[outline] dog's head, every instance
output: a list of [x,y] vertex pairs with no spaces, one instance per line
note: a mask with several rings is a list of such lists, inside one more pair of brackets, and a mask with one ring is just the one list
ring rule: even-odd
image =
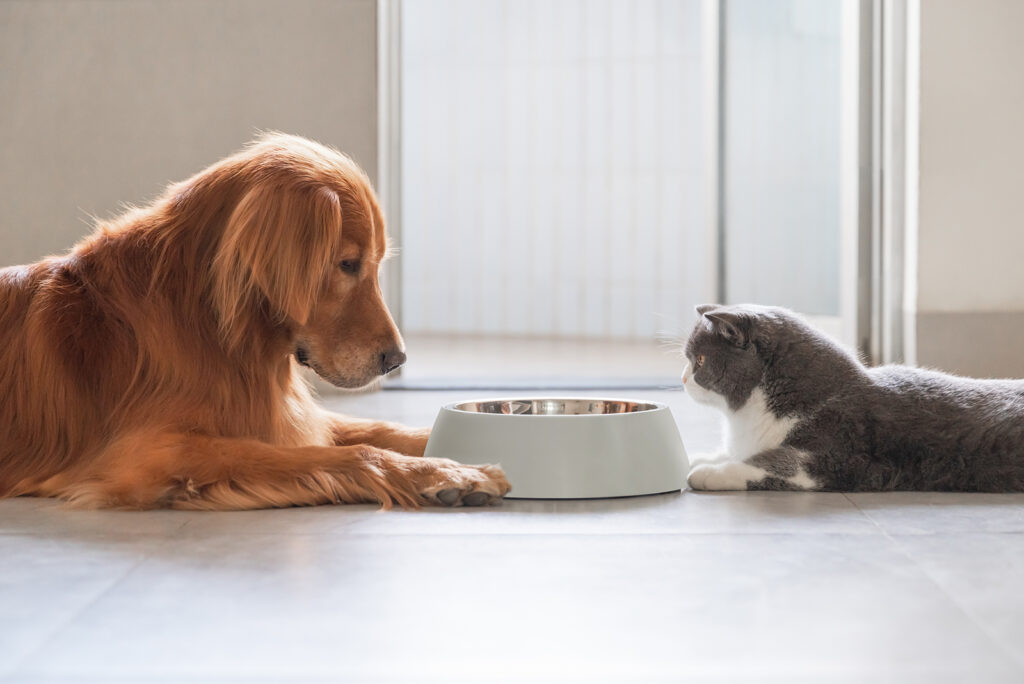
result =
[[366,174],[349,158],[334,150],[299,137],[275,134],[260,138],[220,172],[235,178],[237,200],[220,236],[213,263],[212,290],[222,329],[231,346],[245,345],[245,327],[236,324],[258,310],[282,330],[296,359],[336,386],[349,388],[362,387],[405,362],[404,343],[383,300],[378,275],[388,247],[382,213]]

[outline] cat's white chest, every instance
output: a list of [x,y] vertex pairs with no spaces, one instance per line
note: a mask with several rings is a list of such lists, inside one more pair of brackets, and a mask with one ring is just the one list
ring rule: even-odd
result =
[[766,450],[775,448],[783,444],[786,437],[798,421],[795,417],[778,418],[768,408],[764,393],[760,388],[756,388],[747,401],[738,411],[725,411],[725,445],[726,451],[732,460],[742,460]]

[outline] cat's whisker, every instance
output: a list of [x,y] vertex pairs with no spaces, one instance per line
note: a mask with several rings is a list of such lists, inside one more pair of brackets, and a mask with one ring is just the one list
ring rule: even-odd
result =
[[673,333],[664,332],[660,332],[655,335],[655,339],[659,347],[667,353],[671,352],[677,354],[682,355],[685,348],[685,339]]

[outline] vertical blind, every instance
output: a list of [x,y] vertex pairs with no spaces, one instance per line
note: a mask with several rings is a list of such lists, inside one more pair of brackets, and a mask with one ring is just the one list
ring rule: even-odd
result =
[[635,339],[650,338],[690,320],[692,305],[711,298],[715,234],[707,228],[704,174],[706,123],[702,89],[702,21],[700,0],[404,0],[402,24],[402,139],[403,235],[397,264],[401,271],[405,331]]

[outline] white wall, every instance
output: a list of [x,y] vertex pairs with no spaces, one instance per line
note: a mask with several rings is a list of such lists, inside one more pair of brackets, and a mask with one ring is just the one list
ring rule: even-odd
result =
[[0,8],[0,266],[33,261],[49,253],[63,251],[88,230],[87,215],[110,216],[122,202],[142,203],[157,194],[167,182],[181,179],[243,145],[258,128],[278,129],[315,138],[351,153],[374,178],[377,172],[376,0],[216,0],[6,0]]
[[920,4],[920,158],[917,287],[917,363],[978,375],[1024,375],[1024,354],[1021,343],[1024,331],[1024,169],[1024,39],[1024,3],[1017,0],[923,0]]
[[1019,0],[926,0],[921,3],[920,146],[919,311],[1013,311],[1024,309],[1024,148],[1024,3]]

